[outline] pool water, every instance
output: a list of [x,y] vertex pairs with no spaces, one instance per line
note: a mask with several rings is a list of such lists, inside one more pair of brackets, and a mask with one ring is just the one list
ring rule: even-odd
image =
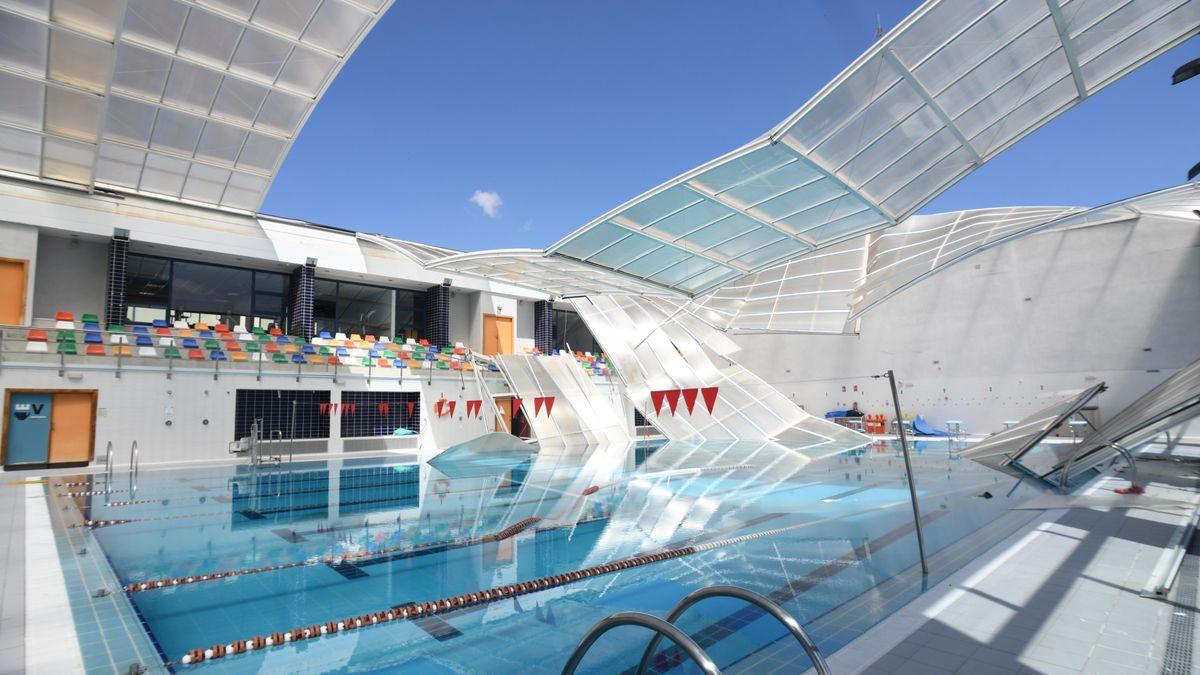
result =
[[[786,448],[772,443],[669,444],[658,446],[558,447],[492,456],[484,449],[422,464],[380,458],[315,461],[255,469],[246,466],[152,471],[113,478],[112,493],[73,497],[83,519],[128,521],[94,528],[92,533],[121,585],[135,585],[128,597],[164,661],[179,672],[352,672],[557,673],[588,627],[615,611],[638,610],[662,616],[689,591],[713,584],[735,584],[770,596],[805,624],[825,653],[831,653],[913,598],[923,588],[902,458],[896,446]],[[955,455],[962,443],[915,443],[913,461],[935,582],[1026,521],[1028,512],[1009,511],[1032,490]],[[557,575],[642,555],[701,544],[704,550],[414,620],[402,620],[190,665],[179,663],[189,651],[380,611]],[[680,622],[727,672],[759,670],[767,663],[808,667],[802,651],[775,622],[733,600],[711,599],[691,609]],[[596,643],[579,672],[619,672],[635,666],[649,634],[621,627]],[[294,567],[138,591],[138,583],[283,564]],[[654,662],[657,671],[690,672],[694,669],[666,642]],[[85,486],[49,488],[60,493],[105,489],[103,477]]]

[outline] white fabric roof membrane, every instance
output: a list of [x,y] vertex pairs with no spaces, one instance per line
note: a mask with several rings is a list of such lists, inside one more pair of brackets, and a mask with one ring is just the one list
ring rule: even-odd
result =
[[426,265],[428,269],[466,274],[540,290],[553,295],[564,296],[631,293],[648,295],[665,294],[678,295],[671,290],[600,267],[561,256],[546,256],[543,251],[531,249],[505,249],[459,254],[432,261]]
[[982,251],[1023,236],[1051,228],[1076,227],[1151,217],[1179,218],[1195,223],[1193,209],[1200,208],[1200,191],[1191,184],[1185,184],[1091,209],[1067,207],[1005,207],[913,216],[894,227],[845,241],[723,286],[712,293],[687,303],[685,309],[720,329],[735,332],[853,333],[858,318],[884,301],[923,280]]
[[599,217],[551,247],[550,251],[664,285],[694,297],[807,252],[898,223],[963,177],[1057,115],[1200,30],[1200,0],[991,0],[984,2],[929,0],[879,41],[805,105],[768,134],[739,149],[676,178]]
[[393,0],[0,0],[0,171],[54,183],[107,188],[255,212],[295,138],[332,79]]

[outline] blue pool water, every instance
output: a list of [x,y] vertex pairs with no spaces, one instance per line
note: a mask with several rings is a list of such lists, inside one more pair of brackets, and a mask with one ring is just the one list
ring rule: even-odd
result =
[[[481,453],[425,464],[374,459],[310,462],[253,470],[244,466],[143,472],[136,480],[114,479],[115,494],[74,498],[84,518],[133,520],[92,531],[121,584],[389,550],[336,565],[327,562],[128,594],[163,659],[180,672],[557,672],[587,628],[613,611],[637,610],[663,615],[689,591],[720,582],[768,594],[804,623],[829,654],[921,592],[922,584],[902,459],[895,446],[790,448],[760,443],[690,445],[671,443],[658,447],[549,448],[499,457]],[[921,496],[927,546],[935,560],[933,581],[943,577],[1030,517],[1008,509],[1031,494],[1008,479],[955,456],[956,443],[917,444],[913,470]],[[785,531],[414,621],[398,621],[192,665],[177,662],[193,649],[545,577],[649,553],[773,530]],[[806,662],[799,647],[783,640],[783,629],[731,600],[713,599],[693,608],[681,622],[728,672],[754,670],[766,660]],[[635,665],[648,636],[622,627],[597,643],[580,672],[620,672]],[[665,645],[656,669],[690,672]],[[537,522],[500,541],[482,539],[534,517]]]

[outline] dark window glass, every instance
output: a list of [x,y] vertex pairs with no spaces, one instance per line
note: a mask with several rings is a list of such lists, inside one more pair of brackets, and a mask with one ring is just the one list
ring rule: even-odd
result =
[[565,351],[569,348],[575,351],[599,353],[601,349],[585,324],[576,312],[563,310],[554,310],[555,321],[554,326],[554,348]]
[[126,284],[126,301],[129,305],[166,307],[169,301],[170,260],[131,255],[128,258]]
[[338,324],[343,332],[352,333],[390,336],[392,332],[392,317],[394,305],[393,291],[389,289],[341,282],[339,286],[338,297]]
[[249,315],[253,312],[251,306],[252,290],[252,272],[248,270],[179,261],[175,261],[172,288],[172,303],[177,311],[203,312],[224,315]]
[[263,292],[286,295],[290,288],[290,279],[288,275],[269,272],[255,272],[254,277],[255,288],[256,292]]
[[337,310],[337,282],[317,279],[314,284],[313,315],[315,321],[326,327],[321,329],[336,332]]
[[[263,438],[270,438],[276,430],[286,439],[320,439],[329,437],[330,421],[328,406],[330,399],[330,391],[260,390],[239,389],[236,393],[235,410],[234,441],[249,435],[251,425],[255,419],[263,419]],[[322,410],[322,403],[327,407]]]

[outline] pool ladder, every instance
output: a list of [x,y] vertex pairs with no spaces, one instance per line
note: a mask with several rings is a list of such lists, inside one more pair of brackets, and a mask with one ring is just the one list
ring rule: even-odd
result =
[[572,675],[590,648],[603,634],[616,627],[630,625],[642,626],[654,632],[654,636],[644,651],[636,673],[644,675],[663,637],[667,637],[689,656],[706,675],[720,675],[721,671],[703,649],[685,633],[674,625],[681,615],[694,604],[711,597],[730,597],[740,599],[757,606],[782,623],[807,653],[817,675],[829,675],[829,668],[819,648],[799,623],[775,602],[760,594],[739,587],[724,585],[714,585],[694,591],[683,599],[670,611],[665,620],[646,613],[632,611],[615,613],[601,620],[589,629],[562,669],[562,675]]

